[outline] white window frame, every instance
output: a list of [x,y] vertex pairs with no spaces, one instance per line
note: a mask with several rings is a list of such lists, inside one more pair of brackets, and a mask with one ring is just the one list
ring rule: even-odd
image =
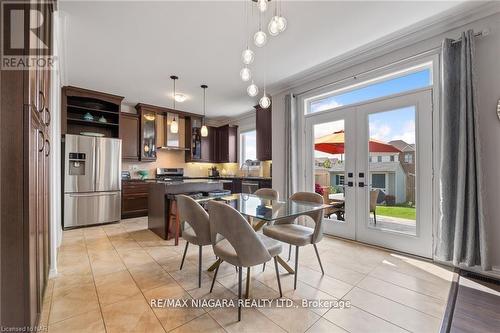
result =
[[[244,156],[246,151],[244,144],[245,140],[243,139],[245,135],[251,132],[255,132],[256,134],[256,129],[254,128],[250,128],[252,129],[247,129],[239,133],[239,164],[240,168],[242,167],[245,162]],[[250,169],[256,168],[254,167],[250,167]]]

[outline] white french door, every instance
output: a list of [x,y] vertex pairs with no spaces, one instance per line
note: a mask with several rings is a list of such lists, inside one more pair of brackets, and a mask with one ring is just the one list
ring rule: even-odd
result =
[[432,257],[432,93],[429,89],[347,107],[339,108],[306,117],[306,187],[323,193],[324,198],[332,204],[333,208],[325,212],[324,233],[334,235],[426,257]]

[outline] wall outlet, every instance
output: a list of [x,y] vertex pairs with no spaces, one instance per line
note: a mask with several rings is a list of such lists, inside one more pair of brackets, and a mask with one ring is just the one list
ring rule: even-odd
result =
[[135,171],[137,171],[139,169],[138,165],[131,165],[130,170]]

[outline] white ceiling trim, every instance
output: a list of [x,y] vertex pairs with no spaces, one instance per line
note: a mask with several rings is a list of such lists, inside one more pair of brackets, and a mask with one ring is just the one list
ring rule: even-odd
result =
[[500,12],[500,1],[490,1],[486,2],[478,1],[469,1],[440,14],[398,31],[327,61],[295,75],[291,76],[269,86],[268,90],[270,95],[274,96],[323,78],[340,71],[405,47],[431,38],[465,25]]

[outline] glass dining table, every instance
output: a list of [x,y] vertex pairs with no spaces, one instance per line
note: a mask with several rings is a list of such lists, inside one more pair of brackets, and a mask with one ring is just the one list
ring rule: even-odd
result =
[[[312,212],[329,208],[332,205],[326,204],[321,204],[292,200],[288,199],[283,201],[275,200],[270,197],[250,194],[239,193],[215,198],[203,198],[196,200],[202,205],[211,200],[216,200],[223,201],[234,208],[244,216],[245,216],[256,232],[260,230],[264,225],[278,220],[307,215]],[[277,256],[277,262],[291,274],[296,273],[281,256]],[[247,277],[246,282],[247,298],[250,287],[250,268],[247,268]],[[209,267],[208,271],[214,271],[220,264],[221,262],[219,258],[213,265]]]

